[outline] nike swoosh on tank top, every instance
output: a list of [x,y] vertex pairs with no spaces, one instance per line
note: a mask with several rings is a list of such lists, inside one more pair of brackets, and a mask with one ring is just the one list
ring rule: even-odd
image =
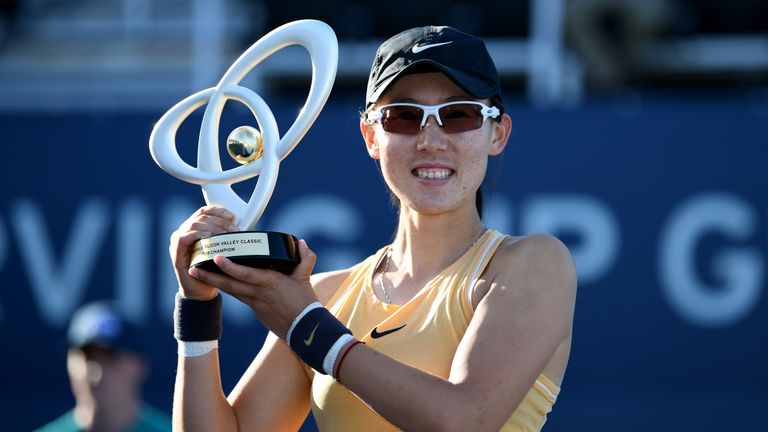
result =
[[[465,254],[430,281],[405,305],[391,305],[383,302],[374,294],[371,282],[374,271],[386,248],[382,249],[356,266],[328,303],[329,310],[352,331],[353,335],[374,349],[399,361],[444,378],[448,378],[453,357],[474,313],[470,297],[472,286],[485,268],[504,238],[502,234],[489,229]],[[395,431],[399,429],[375,413],[344,387],[328,376],[316,374],[307,367],[307,372],[313,380],[311,403],[316,422],[321,431],[354,430],[379,431]],[[544,375],[540,375],[523,400],[505,424],[501,431],[540,431],[561,389]],[[378,334],[404,325],[400,330],[375,338],[370,336],[375,328]]]

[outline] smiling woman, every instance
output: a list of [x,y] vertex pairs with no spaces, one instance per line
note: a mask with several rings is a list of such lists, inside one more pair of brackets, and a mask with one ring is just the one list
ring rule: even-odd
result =
[[[397,80],[374,107],[367,115],[361,129],[371,157],[381,160],[382,171],[388,185],[398,200],[411,200],[408,189],[419,188],[428,200],[452,200],[454,206],[469,200],[473,203],[475,195],[485,175],[488,155],[497,155],[504,149],[511,127],[509,116],[500,115],[498,107],[488,107],[485,103],[476,101],[444,74],[439,72],[423,72],[416,74],[408,74]],[[433,104],[427,105],[399,102],[404,100]],[[485,127],[486,119],[491,119],[494,114],[496,118]],[[406,177],[415,177],[418,181],[412,182]],[[408,201],[409,207],[416,205],[413,201]],[[400,175],[405,175],[406,179],[396,179]]]
[[[229,231],[234,217],[226,208],[204,207],[191,216],[172,237],[171,252],[180,286],[176,322],[180,354],[173,413],[177,427],[198,430],[249,429],[297,430],[311,408],[320,430],[473,430],[540,431],[559,391],[568,361],[577,280],[571,257],[561,242],[548,235],[513,237],[484,228],[476,198],[487,169],[488,157],[503,153],[511,131],[511,119],[504,111],[496,69],[482,41],[452,28],[431,26],[408,30],[382,43],[372,67],[360,129],[370,156],[379,161],[385,181],[400,205],[395,240],[350,269],[312,275],[315,257],[302,239],[299,244],[302,261],[291,275],[239,266],[221,256],[214,259],[225,275],[189,268],[190,248],[199,237]],[[263,348],[227,399],[222,393],[217,350],[218,327],[219,288],[248,305],[271,332]]]

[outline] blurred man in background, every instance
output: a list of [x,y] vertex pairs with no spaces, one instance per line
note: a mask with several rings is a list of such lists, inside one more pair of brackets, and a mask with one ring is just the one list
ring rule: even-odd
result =
[[667,26],[671,13],[671,0],[571,0],[566,3],[566,31],[571,45],[585,64],[589,81],[592,86],[598,89],[614,88],[626,83],[640,67],[645,53]]
[[74,408],[37,431],[43,432],[66,431],[145,431],[150,432],[171,430],[170,418],[141,402],[141,388],[147,373],[147,365],[137,343],[134,329],[113,304],[106,302],[95,302],[83,306],[74,313],[67,335],[69,346],[67,358],[67,370],[76,404]]

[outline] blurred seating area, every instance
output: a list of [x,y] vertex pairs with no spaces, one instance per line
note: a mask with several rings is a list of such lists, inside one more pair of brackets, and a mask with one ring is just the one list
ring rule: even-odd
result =
[[[768,80],[768,2],[761,0],[477,0],[424,0],[404,4],[345,0],[313,1],[171,0],[0,0],[0,111],[91,109],[139,110],[164,108],[190,93],[214,85],[224,70],[243,50],[268,31],[294,19],[317,18],[333,26],[340,40],[340,60],[336,91],[362,91],[376,46],[385,38],[407,28],[431,23],[452,25],[485,38],[507,89],[525,93],[533,105],[543,108],[576,106],[585,95],[609,92],[629,87],[666,87],[727,88],[764,85]],[[303,92],[310,72],[305,52],[291,48],[264,63],[245,83],[260,92]]]

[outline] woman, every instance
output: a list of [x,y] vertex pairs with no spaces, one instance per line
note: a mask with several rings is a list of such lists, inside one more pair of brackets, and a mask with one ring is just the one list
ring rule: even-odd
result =
[[[577,279],[568,249],[550,235],[511,237],[484,228],[480,215],[479,188],[487,170],[487,157],[502,153],[511,131],[511,119],[503,111],[497,72],[482,40],[448,27],[422,27],[398,34],[379,47],[368,84],[367,107],[359,125],[370,156],[379,161],[386,182],[399,204],[399,223],[394,241],[358,265],[347,270],[311,275],[316,256],[300,241],[301,263],[291,275],[242,267],[220,256],[214,259],[226,275],[188,268],[192,244],[201,237],[234,229],[234,216],[224,208],[204,207],[189,218],[172,237],[171,252],[180,285],[176,314],[176,330],[180,353],[174,404],[174,425],[189,430],[297,430],[311,407],[320,430],[540,430],[558,393],[568,359]],[[270,333],[262,349],[228,398],[222,394],[216,346],[220,325],[220,288],[250,306]]]

